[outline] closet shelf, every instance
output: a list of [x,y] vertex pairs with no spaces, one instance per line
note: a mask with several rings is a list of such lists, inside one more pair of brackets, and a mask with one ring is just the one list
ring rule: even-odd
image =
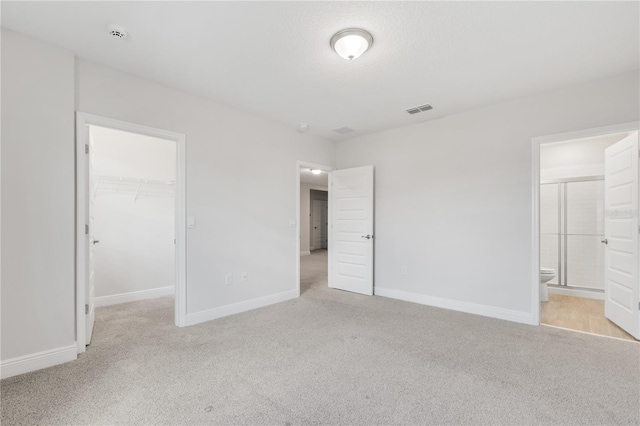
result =
[[133,178],[102,175],[91,175],[92,187],[92,192],[94,197],[104,193],[130,193],[135,194],[133,200],[136,201],[142,197],[170,197],[174,196],[175,188],[175,180],[166,181],[147,179]]

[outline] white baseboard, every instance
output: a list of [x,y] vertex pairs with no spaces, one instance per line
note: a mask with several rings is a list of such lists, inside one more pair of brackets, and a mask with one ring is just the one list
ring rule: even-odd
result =
[[300,254],[300,256],[306,256],[311,254],[311,252],[309,251],[301,251]]
[[0,377],[3,379],[45,368],[72,361],[77,359],[77,347],[75,342],[72,345],[22,356],[2,361],[0,364]]
[[298,292],[297,289],[278,293],[271,295],[241,302],[212,309],[191,314],[187,314],[186,323],[187,326],[201,323],[223,317],[251,310],[277,303],[298,297]]
[[100,307],[136,301],[156,298],[175,294],[175,286],[168,286],[159,288],[118,294],[99,297],[95,297],[94,300],[95,307]]
[[604,300],[604,292],[599,292],[586,290],[563,288],[548,286],[548,292],[551,294],[557,294],[562,295],[579,297],[598,300]]
[[374,294],[376,295],[426,305],[489,317],[526,324],[537,325],[534,321],[532,313],[511,310],[455,300],[442,298],[378,287],[374,287]]

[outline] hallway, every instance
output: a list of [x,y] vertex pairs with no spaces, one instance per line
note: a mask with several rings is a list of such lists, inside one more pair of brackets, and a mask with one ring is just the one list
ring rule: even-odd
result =
[[328,252],[326,249],[314,250],[310,255],[305,256],[301,256],[300,265],[300,294],[303,295],[309,290],[317,290],[328,289]]

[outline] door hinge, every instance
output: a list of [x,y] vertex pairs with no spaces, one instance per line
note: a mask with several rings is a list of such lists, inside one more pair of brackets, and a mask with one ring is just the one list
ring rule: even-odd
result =
[[85,304],[85,314],[89,314],[89,305],[87,304]]
[[85,235],[88,235],[89,233],[89,227],[86,223],[85,225]]
[[88,154],[89,152],[89,148],[88,144],[85,144],[85,154]]

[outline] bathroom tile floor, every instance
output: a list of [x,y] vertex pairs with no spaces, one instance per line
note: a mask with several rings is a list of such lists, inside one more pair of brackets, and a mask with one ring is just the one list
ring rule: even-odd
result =
[[634,341],[636,340],[604,316],[604,301],[577,297],[553,294],[549,294],[549,302],[541,302],[541,310],[540,317],[541,323],[554,326],[608,336]]

